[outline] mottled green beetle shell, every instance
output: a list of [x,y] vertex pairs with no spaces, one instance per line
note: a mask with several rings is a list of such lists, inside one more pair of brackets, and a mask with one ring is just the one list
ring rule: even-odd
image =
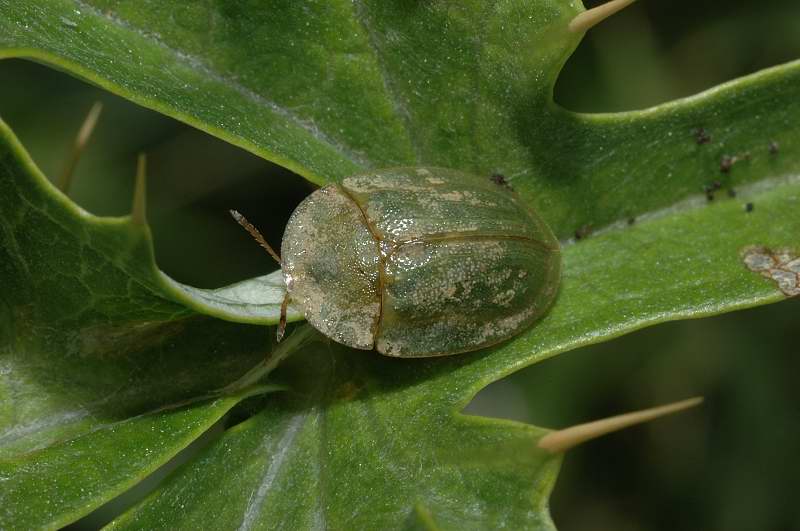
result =
[[289,297],[302,309],[308,322],[331,339],[358,349],[373,349],[388,356],[417,357],[454,354],[478,349],[503,341],[524,329],[545,312],[557,293],[561,264],[560,245],[547,225],[518,199],[509,187],[464,173],[438,168],[395,168],[353,176],[314,192],[299,205],[289,220],[282,242],[283,271]]

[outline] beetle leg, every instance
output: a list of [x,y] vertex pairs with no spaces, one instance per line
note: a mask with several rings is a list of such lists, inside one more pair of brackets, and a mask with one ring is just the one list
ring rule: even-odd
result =
[[286,325],[286,317],[288,306],[290,299],[288,292],[284,297],[281,305],[280,312],[280,316],[279,325],[276,334],[277,342],[280,342],[283,338],[285,333]]

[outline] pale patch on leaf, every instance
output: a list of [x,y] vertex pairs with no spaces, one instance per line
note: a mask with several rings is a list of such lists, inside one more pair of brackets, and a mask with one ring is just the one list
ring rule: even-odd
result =
[[782,292],[789,297],[800,295],[800,254],[789,249],[772,250],[762,246],[754,246],[743,249],[742,258],[748,269],[774,281]]

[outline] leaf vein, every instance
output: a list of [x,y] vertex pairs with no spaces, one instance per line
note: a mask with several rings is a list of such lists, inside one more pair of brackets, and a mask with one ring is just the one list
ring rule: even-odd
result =
[[408,142],[412,149],[417,163],[423,161],[423,153],[414,133],[411,113],[399,94],[396,84],[383,58],[383,53],[377,37],[370,24],[364,11],[364,5],[362,0],[353,0],[355,19],[363,29],[367,37],[366,41],[373,54],[375,62],[378,67],[386,96],[399,117],[405,131]]
[[251,497],[245,512],[243,521],[239,527],[239,531],[248,531],[253,528],[263,503],[274,484],[277,476],[287,458],[292,444],[308,414],[309,413],[302,413],[294,416],[290,421],[283,435],[276,445],[269,445],[276,451],[262,480],[257,490]]

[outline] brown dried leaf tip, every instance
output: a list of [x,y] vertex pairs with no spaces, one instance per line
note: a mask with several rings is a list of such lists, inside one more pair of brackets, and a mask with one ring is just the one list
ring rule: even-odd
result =
[[748,269],[774,281],[782,292],[789,297],[800,295],[800,254],[788,249],[780,249],[775,251],[763,246],[746,247],[742,252],[742,259]]

